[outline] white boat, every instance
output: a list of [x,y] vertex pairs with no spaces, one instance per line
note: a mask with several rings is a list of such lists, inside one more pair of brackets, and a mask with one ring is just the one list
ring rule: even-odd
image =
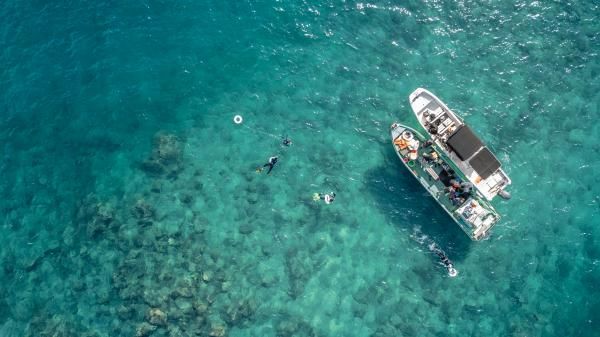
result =
[[411,107],[419,122],[435,143],[487,200],[492,200],[497,194],[506,199],[510,198],[510,194],[504,189],[512,183],[510,179],[502,169],[501,164],[494,154],[489,150],[466,124],[438,98],[426,89],[418,88],[408,97]]

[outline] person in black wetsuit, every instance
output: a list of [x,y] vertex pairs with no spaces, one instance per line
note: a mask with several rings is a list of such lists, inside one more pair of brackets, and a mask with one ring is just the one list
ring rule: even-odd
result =
[[454,267],[452,262],[446,255],[434,242],[429,245],[429,249],[437,255],[440,259],[444,266],[448,271],[449,276],[454,277],[458,275],[458,272]]
[[448,258],[441,250],[437,249],[436,249],[435,253],[437,254],[443,264],[448,268],[454,267],[451,261]]
[[436,126],[432,124],[431,124],[428,129],[429,133],[434,136],[437,135],[437,126]]
[[269,168],[267,174],[270,174],[271,171],[277,162],[278,161],[278,157],[276,156],[272,156],[274,157],[270,157],[267,163],[263,165],[263,168],[268,166]]
[[440,181],[447,187],[448,187],[452,186],[451,181],[452,180],[454,179],[455,181],[455,174],[454,170],[450,169],[444,169],[440,172],[439,177]]
[[468,198],[471,194],[471,192],[473,188],[473,184],[469,182],[463,182],[460,184],[460,188],[459,190],[463,198]]
[[423,153],[422,156],[427,162],[431,162],[436,163],[439,157],[439,156],[435,150],[431,150],[433,151]]
[[291,139],[288,138],[288,136],[286,136],[283,141],[283,145],[286,146],[290,146],[292,143]]

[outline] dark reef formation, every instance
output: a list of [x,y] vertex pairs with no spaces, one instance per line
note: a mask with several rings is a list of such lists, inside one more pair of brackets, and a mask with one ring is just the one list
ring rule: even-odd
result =
[[176,177],[183,169],[183,150],[179,138],[175,135],[163,132],[159,132],[154,136],[152,153],[149,158],[142,162],[141,167],[146,173],[157,176],[161,176],[163,175],[172,178]]
[[[30,320],[25,336],[85,336],[187,337],[198,336],[225,337],[234,329],[245,329],[258,321],[274,321],[273,330],[280,337],[316,336],[317,332],[308,322],[283,310],[260,306],[264,296],[277,287],[289,286],[289,300],[300,298],[309,279],[319,267],[312,255],[321,249],[318,243],[281,250],[275,256],[273,246],[255,242],[256,235],[270,237],[268,223],[282,223],[289,220],[280,214],[275,214],[273,219],[259,220],[263,215],[253,209],[260,200],[258,194],[269,190],[265,183],[258,183],[233,195],[233,199],[248,206],[234,213],[232,231],[219,241],[209,241],[208,234],[222,231],[202,210],[213,207],[219,196],[205,194],[203,185],[206,181],[202,169],[192,167],[186,172],[182,147],[177,136],[162,132],[155,136],[151,155],[139,168],[147,174],[141,175],[139,187],[119,196],[106,197],[90,194],[79,202],[73,215],[73,224],[61,231],[59,240],[49,242],[43,250],[31,255],[29,260],[19,261],[8,251],[3,254],[3,274],[10,275],[26,272],[37,278],[43,278],[42,269],[60,268],[65,276],[60,282],[68,290],[64,296],[91,303],[91,311],[82,313],[83,317],[92,317],[93,326],[104,326],[103,331],[93,331],[75,311],[54,310],[52,303],[25,297],[16,308],[0,309],[7,312],[19,313],[16,317],[25,321]],[[258,268],[261,261],[282,258],[281,273]],[[184,175],[187,179],[173,179]]]

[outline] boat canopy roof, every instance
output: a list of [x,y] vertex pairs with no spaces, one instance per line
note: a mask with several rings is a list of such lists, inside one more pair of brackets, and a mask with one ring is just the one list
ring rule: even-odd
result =
[[462,161],[466,160],[474,154],[483,147],[482,143],[467,125],[462,125],[448,138],[447,143]]
[[472,158],[468,161],[473,168],[480,176],[483,180],[487,178],[500,168],[501,164],[496,158],[489,150],[489,149],[485,147]]

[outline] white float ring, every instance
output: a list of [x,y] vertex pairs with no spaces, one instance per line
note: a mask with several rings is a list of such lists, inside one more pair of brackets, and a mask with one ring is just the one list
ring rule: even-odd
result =
[[241,124],[243,121],[243,119],[241,115],[238,115],[234,116],[233,120],[235,124]]

